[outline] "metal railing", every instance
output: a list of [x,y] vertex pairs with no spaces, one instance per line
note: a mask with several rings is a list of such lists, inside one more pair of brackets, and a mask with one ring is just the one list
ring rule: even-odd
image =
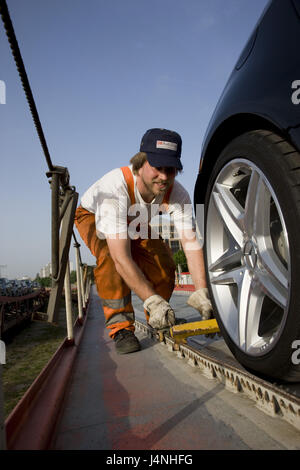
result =
[[5,362],[5,346],[3,342],[2,341],[0,346],[1,346],[3,350],[2,355],[1,353],[0,368],[0,450],[5,450],[6,448],[6,437],[4,419],[4,400],[2,384],[2,366]]
[[[77,290],[78,319],[78,320],[82,325],[84,314],[85,314],[89,296],[91,284],[91,274],[88,269],[87,265],[82,264],[79,247],[81,246],[76,241],[74,245],[76,252],[76,268]],[[73,313],[72,294],[70,278],[70,266],[68,260],[64,280],[65,303],[66,311],[67,337],[69,344],[74,344]]]

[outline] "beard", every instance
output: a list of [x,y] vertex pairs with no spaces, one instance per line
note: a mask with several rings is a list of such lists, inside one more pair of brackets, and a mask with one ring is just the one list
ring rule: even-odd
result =
[[151,182],[146,182],[143,178],[143,182],[147,189],[155,196],[162,194],[166,192],[170,186],[170,182],[168,181],[154,180]]

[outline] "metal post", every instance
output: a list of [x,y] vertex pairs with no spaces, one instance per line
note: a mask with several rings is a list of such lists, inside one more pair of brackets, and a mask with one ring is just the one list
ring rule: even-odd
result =
[[4,342],[0,340],[0,349],[1,347],[0,356],[0,450],[6,450],[6,432],[5,428],[4,411],[4,399],[2,381],[2,364],[5,364],[5,344]]
[[80,266],[80,282],[82,294],[82,298],[83,308],[84,309],[86,308],[86,304],[84,292],[86,291],[84,291],[83,276],[83,268],[81,264]]
[[88,279],[86,293],[86,301],[88,300],[90,291],[91,283],[91,277],[89,273],[88,275]]
[[86,303],[87,303],[88,297],[88,268],[86,264],[84,266],[83,285],[84,283],[84,298]]
[[71,287],[70,280],[70,271],[69,260],[67,263],[64,281],[65,299],[66,312],[67,330],[67,337],[70,342],[73,342],[74,340],[73,326],[72,307]]
[[89,282],[89,278],[87,275],[85,285],[85,292],[84,294],[86,304],[88,300]]
[[52,257],[51,261],[52,273],[53,278],[57,277],[59,269],[59,230],[60,226],[59,213],[59,179],[60,177],[58,173],[54,172],[52,173],[51,188],[51,194],[52,204],[51,202],[52,216],[51,231],[52,235],[51,239],[52,243]]
[[[69,254],[69,249],[71,240],[74,218],[74,216],[76,209],[78,197],[78,193],[72,192],[72,197],[66,209],[62,222],[60,237],[59,256],[59,270],[58,277],[54,281],[54,286],[52,286],[51,292],[49,300],[47,313],[49,322],[56,322],[58,318],[59,308],[59,303],[61,298],[62,290],[63,289],[66,264]],[[70,191],[66,191],[67,194]],[[65,196],[68,197],[68,194]]]
[[178,280],[180,287],[182,284],[182,278],[181,273],[182,271],[181,266],[182,265],[178,264]]
[[76,270],[77,288],[78,308],[78,316],[81,320],[83,317],[83,296],[81,280],[80,275],[80,259],[79,248],[80,246],[77,242],[74,244],[76,256]]

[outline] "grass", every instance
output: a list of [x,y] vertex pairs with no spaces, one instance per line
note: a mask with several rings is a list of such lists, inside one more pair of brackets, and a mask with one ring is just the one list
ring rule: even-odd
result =
[[[12,340],[6,342],[6,363],[3,368],[4,413],[6,418],[44,367],[61,344],[67,335],[65,315],[65,310],[63,306],[60,310],[59,320],[57,325],[41,321],[33,321],[21,331],[14,336]],[[73,308],[73,320],[77,315],[77,309]]]

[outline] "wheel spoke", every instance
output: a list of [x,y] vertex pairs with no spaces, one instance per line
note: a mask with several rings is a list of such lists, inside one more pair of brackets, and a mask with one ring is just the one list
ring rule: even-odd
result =
[[227,187],[220,184],[216,184],[216,191],[214,191],[213,196],[216,207],[225,227],[227,228],[231,235],[239,246],[242,246],[243,242],[243,235],[242,224],[241,222],[244,216],[244,211],[243,209]]
[[260,217],[260,211],[259,202],[261,198],[262,188],[262,180],[260,176],[257,172],[253,170],[252,172],[247,190],[247,192],[243,222],[244,231],[247,233],[248,238],[251,238],[254,233],[257,218]]
[[245,268],[239,267],[235,268],[221,273],[222,274],[212,275],[210,279],[210,280],[212,284],[219,285],[228,285],[235,284],[240,285],[241,282],[243,277]]
[[264,293],[266,295],[282,308],[286,309],[288,305],[289,291],[288,287],[283,286],[279,280],[273,275],[262,271],[257,272],[257,279],[261,289]]
[[240,247],[239,247],[230,236],[230,242],[229,240],[230,246],[217,260],[210,264],[209,269],[210,272],[222,271],[226,270],[231,269],[241,263],[241,257],[242,255]]
[[284,289],[288,289],[289,282],[288,271],[279,258],[274,249],[273,243],[270,235],[268,234],[265,236],[259,237],[257,246],[258,250],[259,260],[263,269],[267,274],[270,278],[274,278],[274,282],[282,285]]
[[264,181],[260,179],[257,189],[257,210],[255,214],[254,228],[256,237],[258,241],[262,238],[270,237],[270,217],[271,199],[271,195]]
[[238,304],[239,314],[239,344],[242,350],[248,351],[258,338],[258,331],[262,304],[264,296],[257,285],[253,277],[248,270],[245,270],[242,282],[241,283],[239,291],[239,300]]

